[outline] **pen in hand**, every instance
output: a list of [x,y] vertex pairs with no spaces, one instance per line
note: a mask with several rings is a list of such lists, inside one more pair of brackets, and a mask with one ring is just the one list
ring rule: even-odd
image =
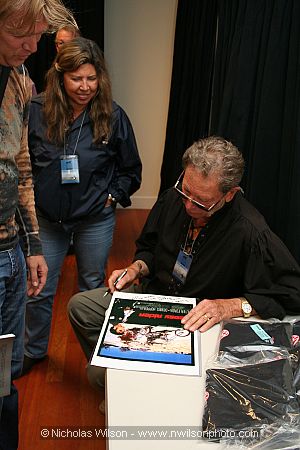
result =
[[[114,282],[113,285],[116,286],[119,281],[127,274],[127,269],[125,269],[117,278]],[[104,294],[103,297],[105,297],[110,293],[111,293],[110,289],[108,288]]]

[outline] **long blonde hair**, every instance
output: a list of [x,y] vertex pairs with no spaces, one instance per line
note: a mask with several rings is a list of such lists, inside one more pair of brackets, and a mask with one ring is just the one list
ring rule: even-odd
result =
[[111,85],[103,54],[96,43],[88,39],[82,37],[78,37],[67,43],[62,46],[60,51],[57,55],[52,66],[46,74],[46,83],[44,109],[45,118],[47,125],[47,137],[50,141],[60,145],[63,144],[65,132],[72,122],[73,114],[73,110],[66,92],[64,88],[63,77],[63,73],[76,71],[82,64],[92,64],[95,68],[98,80],[98,89],[89,106],[89,115],[91,120],[93,132],[93,143],[99,143],[109,139],[111,129],[112,101]]
[[78,28],[77,24],[70,10],[64,6],[61,0],[1,0],[0,5],[0,20],[1,26],[5,26],[5,29],[15,35],[21,35],[29,33],[34,29],[36,23],[44,19],[48,24],[48,28],[47,32],[55,32],[60,28],[69,25]]

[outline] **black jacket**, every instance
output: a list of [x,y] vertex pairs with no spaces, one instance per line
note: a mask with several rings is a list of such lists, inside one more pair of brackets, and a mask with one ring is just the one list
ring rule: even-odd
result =
[[173,188],[161,195],[151,211],[143,230],[137,242],[135,260],[140,259],[146,263],[150,271],[150,276],[142,282],[143,292],[167,295],[176,295],[201,299],[233,298],[243,296],[248,300],[260,316],[265,319],[272,317],[281,319],[287,314],[300,314],[300,268],[282,241],[271,231],[262,215],[238,192],[233,199],[213,215],[208,223],[200,232],[193,248],[193,260],[184,285],[177,285],[172,274],[178,253],[184,244],[191,218],[187,215],[182,200]]
[[[58,147],[47,140],[45,136],[46,126],[43,113],[43,94],[40,94],[32,99],[29,123],[29,146],[31,157],[34,180],[36,205],[41,214],[52,222],[60,223],[67,229],[71,229],[85,219],[96,220],[103,209],[109,193],[124,207],[131,205],[130,197],[141,185],[141,163],[132,126],[124,110],[114,102],[112,120],[112,133],[108,143],[97,145],[92,143],[93,136],[89,114],[87,113],[84,120],[76,152],[78,156],[80,184],[61,184],[60,158],[64,153],[63,147]],[[75,121],[66,134],[66,154],[72,154],[75,146],[83,116],[83,113]]]

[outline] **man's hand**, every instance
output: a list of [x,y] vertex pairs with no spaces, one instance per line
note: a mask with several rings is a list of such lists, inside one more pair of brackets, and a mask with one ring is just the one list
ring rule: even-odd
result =
[[205,332],[217,323],[223,320],[242,316],[241,303],[240,298],[234,298],[230,299],[217,299],[211,300],[205,299],[198,303],[181,321],[185,329],[192,331],[199,329],[200,332]]
[[44,286],[46,282],[47,277],[48,269],[45,259],[42,255],[38,255],[34,256],[30,256],[26,258],[26,261],[28,270],[27,285],[27,292],[28,296],[36,296],[40,293]]
[[141,261],[142,260],[137,260],[126,268],[127,272],[121,280],[115,285],[114,284],[118,277],[123,273],[125,269],[120,269],[113,271],[108,280],[108,284],[111,294],[116,290],[120,291],[132,285],[135,280],[139,279],[143,276],[147,275],[149,272],[148,268],[145,262]]
[[115,285],[114,284],[118,277],[123,273],[125,269],[118,269],[113,271],[108,280],[108,285],[111,293],[112,293],[116,290],[119,291],[124,289],[128,287],[134,282],[137,277],[138,279],[138,270],[136,270],[130,266],[127,268],[127,272],[121,280]]

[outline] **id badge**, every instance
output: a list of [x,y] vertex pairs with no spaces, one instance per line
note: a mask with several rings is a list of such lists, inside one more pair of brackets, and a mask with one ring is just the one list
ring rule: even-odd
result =
[[78,155],[64,155],[62,156],[61,157],[61,182],[62,184],[73,183],[80,183],[79,176]]
[[187,254],[182,251],[184,250],[180,250],[178,254],[176,262],[173,271],[173,277],[182,284],[185,284],[186,278],[190,268],[192,261],[193,257],[191,254]]

